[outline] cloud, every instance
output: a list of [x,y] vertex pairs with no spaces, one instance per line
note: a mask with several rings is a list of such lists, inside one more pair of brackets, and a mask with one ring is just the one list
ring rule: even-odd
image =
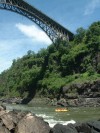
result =
[[90,2],[86,7],[84,13],[84,15],[88,15],[92,14],[95,10],[96,8],[100,7],[100,0],[90,0]]
[[21,51],[21,44],[20,46],[21,42],[22,41],[18,40],[13,39],[15,40],[9,40],[5,39],[7,40],[0,40],[0,73],[5,70],[9,68],[11,66],[12,62],[12,60],[16,58],[21,56],[20,52],[18,51]]
[[51,40],[49,38],[44,32],[34,25],[27,25],[19,23],[15,25],[17,26],[16,27],[25,35],[34,41],[41,42],[48,45],[51,44]]
[[4,40],[0,40],[0,72],[1,72],[6,69],[7,69],[11,66],[12,62],[13,59],[17,59],[17,58],[21,57],[26,54],[28,50],[32,49],[32,47],[33,45],[29,43],[29,40],[25,39],[12,39],[14,40],[10,39],[6,39]]
[[11,66],[13,58],[14,59],[16,59],[21,57],[26,54],[27,54],[27,51],[30,50],[34,50],[32,51],[37,52],[42,48],[46,48],[47,46],[48,45],[44,45],[44,44],[31,41],[31,39],[29,38],[21,38],[17,39],[13,38],[15,39],[7,39],[3,40],[5,39],[0,40],[0,73],[5,70],[9,68]]

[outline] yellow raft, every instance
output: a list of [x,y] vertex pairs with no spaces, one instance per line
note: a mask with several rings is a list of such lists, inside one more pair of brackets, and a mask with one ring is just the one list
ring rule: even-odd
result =
[[59,108],[54,110],[57,112],[67,112],[69,110],[65,108]]

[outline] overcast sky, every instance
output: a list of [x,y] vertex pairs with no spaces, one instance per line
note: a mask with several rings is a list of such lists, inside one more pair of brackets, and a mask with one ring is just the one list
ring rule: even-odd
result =
[[[51,42],[50,40],[44,32],[32,22],[28,19],[18,14],[14,13],[4,10],[0,10],[0,72],[10,67],[13,59],[18,59],[16,58],[21,57],[26,54],[28,50],[31,50],[36,52],[42,48],[46,48],[47,46],[51,44]],[[35,7],[40,10],[44,13],[49,16],[62,25],[68,29],[72,32],[75,33],[76,29],[80,27],[87,28],[88,28],[90,24],[96,21],[99,21],[100,19],[100,0],[25,0],[29,3]]]

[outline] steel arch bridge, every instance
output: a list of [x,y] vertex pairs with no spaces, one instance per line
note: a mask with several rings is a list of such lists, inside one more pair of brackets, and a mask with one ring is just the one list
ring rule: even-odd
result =
[[37,24],[48,36],[51,40],[52,42],[56,42],[54,41],[59,38],[67,40],[73,40],[73,33],[71,32],[67,29],[62,26],[58,23],[56,22],[52,19],[40,11],[38,10],[34,7],[27,3],[26,1],[22,0],[0,0],[0,9],[3,9],[11,11],[17,13],[26,17]]

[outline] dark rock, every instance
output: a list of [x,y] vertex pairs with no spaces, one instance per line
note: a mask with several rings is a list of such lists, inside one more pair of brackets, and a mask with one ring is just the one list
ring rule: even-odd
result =
[[85,123],[77,123],[76,122],[75,127],[79,133],[82,132],[87,133],[91,133],[91,128]]
[[51,129],[50,133],[78,133],[74,126],[75,125],[70,124],[66,126],[65,125],[57,124],[52,128],[54,129]]
[[7,99],[2,99],[0,100],[2,103],[15,104],[21,104],[22,103],[22,99],[21,98],[17,98],[16,97],[12,98],[7,98],[9,99],[5,98]]
[[76,123],[73,125],[74,124],[69,124],[66,126],[60,124],[56,124],[51,130],[50,133],[100,133],[100,121],[92,121],[94,122],[80,123]]
[[97,131],[98,132],[100,132],[100,121],[93,121],[91,122],[86,123],[91,127],[89,128],[91,128]]
[[57,105],[57,99],[55,98],[51,100],[50,105],[55,106]]
[[[64,96],[61,98],[65,98],[67,105],[63,105],[64,102],[59,102],[58,100],[58,104],[62,106],[83,106],[87,107],[100,106],[100,102],[99,102],[100,100],[100,80],[96,80],[94,81],[82,83],[76,83],[66,86],[63,87],[61,92],[61,96],[62,95]],[[74,100],[75,98],[77,102],[78,101],[77,103],[76,101],[76,105],[72,100]],[[80,96],[82,100],[80,102]],[[99,100],[95,99],[98,98]],[[89,99],[90,97],[90,101]]]
[[63,107],[67,107],[69,105],[67,103],[59,102],[57,102],[57,105],[59,105]]
[[77,84],[73,84],[73,88],[82,89],[83,87],[83,85],[79,83],[75,83]]
[[77,94],[68,94],[70,93],[66,94],[65,94],[64,98],[65,97],[68,99],[77,99],[78,98]]
[[70,88],[70,86],[64,86],[61,91],[63,92],[61,93],[67,93]]
[[65,99],[64,98],[60,98],[62,99],[58,100],[57,105],[60,105],[64,107],[67,107],[68,105]]
[[96,91],[93,95],[93,98],[97,98],[100,97],[100,91],[99,93],[97,92]]
[[97,131],[93,129],[91,129],[91,133],[100,133],[100,132]]

